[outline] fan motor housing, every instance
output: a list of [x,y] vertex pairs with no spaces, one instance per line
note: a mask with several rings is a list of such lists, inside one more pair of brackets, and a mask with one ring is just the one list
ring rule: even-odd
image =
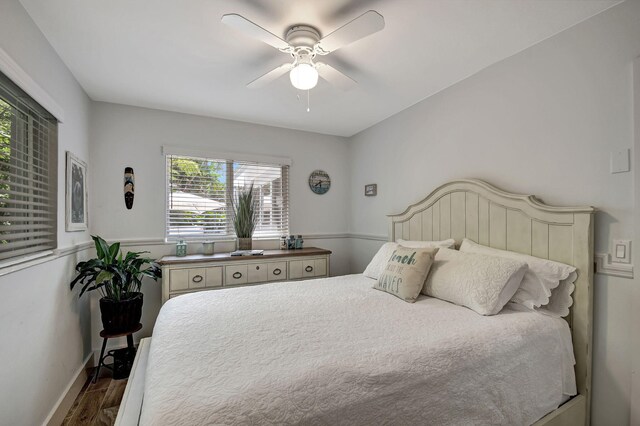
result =
[[320,39],[320,32],[313,27],[305,25],[297,25],[292,27],[287,31],[285,39],[288,44],[295,47],[305,47],[312,48]]

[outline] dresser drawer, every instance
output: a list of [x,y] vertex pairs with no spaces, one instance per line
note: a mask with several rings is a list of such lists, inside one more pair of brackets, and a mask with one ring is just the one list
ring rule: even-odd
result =
[[230,286],[241,284],[246,284],[248,281],[248,264],[243,264],[241,265],[231,265],[225,267],[225,285]]
[[188,280],[189,280],[188,284],[190,289],[194,289],[203,288],[206,286],[206,268],[195,268],[188,270]]
[[315,259],[314,264],[314,276],[326,276],[327,274],[327,260],[325,259]]
[[309,260],[303,260],[302,263],[302,276],[305,277],[313,277],[316,275],[315,272],[316,268],[315,267],[315,260],[311,259]]
[[289,261],[289,279],[297,279],[302,278],[302,274],[303,268],[302,266],[303,262],[301,261],[296,260],[294,261]]
[[205,287],[219,287],[223,285],[223,267],[210,267],[208,268],[203,268],[206,272],[206,282]]
[[182,291],[192,289],[199,289],[207,287],[218,287],[222,285],[222,267],[211,267],[207,268],[174,269],[170,271],[170,291]]
[[170,271],[169,277],[170,285],[170,291],[174,291],[187,290],[189,289],[189,269],[175,269]]
[[327,260],[323,258],[321,259],[313,259],[295,260],[289,262],[289,278],[292,279],[307,278],[323,276],[327,276]]
[[249,283],[265,282],[268,278],[268,266],[265,262],[265,264],[251,264],[247,265],[248,272],[247,281]]
[[285,280],[287,277],[287,262],[274,262],[268,264],[268,281],[272,281]]

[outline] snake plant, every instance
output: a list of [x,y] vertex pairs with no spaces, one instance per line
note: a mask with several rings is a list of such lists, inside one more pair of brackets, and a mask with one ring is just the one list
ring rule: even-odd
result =
[[233,222],[234,229],[238,238],[251,238],[255,229],[257,221],[256,202],[254,195],[254,186],[252,183],[248,189],[238,191],[234,201],[232,202]]

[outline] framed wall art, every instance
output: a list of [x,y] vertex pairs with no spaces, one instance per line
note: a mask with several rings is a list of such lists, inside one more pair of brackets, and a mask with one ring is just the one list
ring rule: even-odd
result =
[[377,184],[366,184],[365,187],[364,195],[367,196],[376,196],[377,194]]
[[70,152],[66,151],[66,176],[65,205],[66,231],[72,232],[77,231],[84,231],[88,229],[88,211],[87,188],[87,167],[86,163],[80,160]]

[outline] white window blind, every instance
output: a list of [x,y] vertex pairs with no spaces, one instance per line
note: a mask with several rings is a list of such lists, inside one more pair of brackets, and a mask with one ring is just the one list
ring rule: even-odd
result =
[[168,240],[187,239],[223,239],[236,238],[232,223],[232,203],[239,191],[246,190],[253,184],[258,216],[253,238],[270,238],[288,234],[289,230],[289,211],[288,180],[289,166],[223,159],[213,159],[189,156],[167,155],[167,201],[166,236]]
[[56,248],[57,210],[56,202],[57,192],[57,120],[4,75],[0,72],[0,260],[14,258]]

